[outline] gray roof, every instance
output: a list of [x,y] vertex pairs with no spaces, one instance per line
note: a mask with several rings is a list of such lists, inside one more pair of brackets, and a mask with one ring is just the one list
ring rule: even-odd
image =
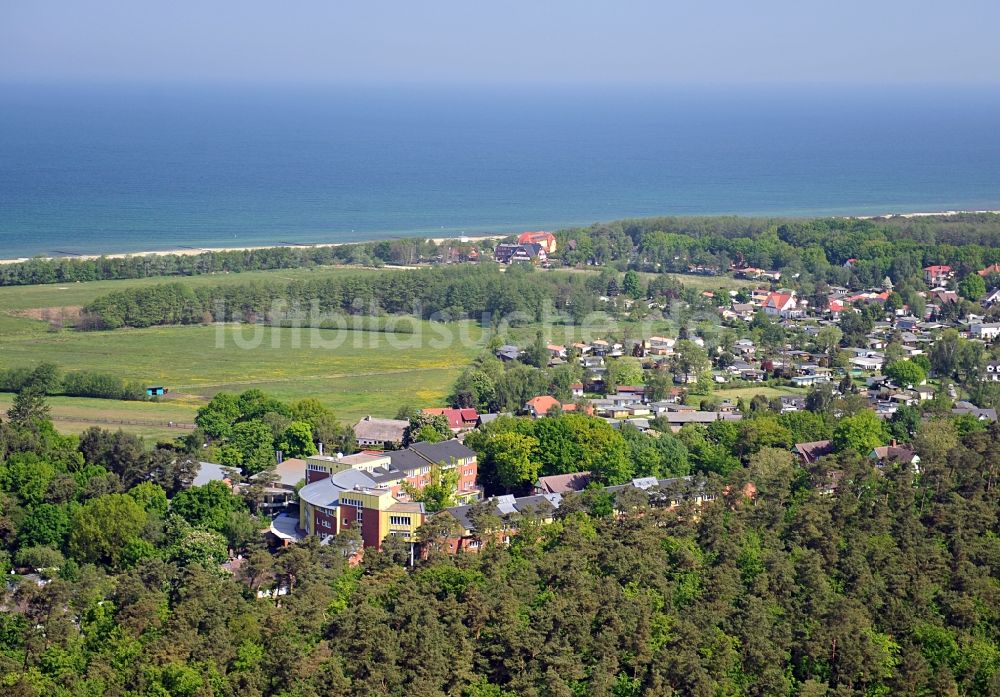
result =
[[966,409],[957,408],[952,410],[952,414],[959,415],[969,414],[980,420],[984,420],[992,422],[996,422],[998,418],[996,409],[991,408],[987,409],[974,408]]
[[384,442],[401,442],[405,431],[409,426],[409,422],[405,420],[374,418],[367,416],[352,427],[357,439]]
[[337,505],[340,493],[358,488],[376,488],[376,481],[367,474],[358,470],[348,469],[307,485],[299,491],[299,498],[312,505],[322,507],[331,507]]
[[738,420],[742,418],[742,414],[731,414],[719,412],[680,411],[678,412],[665,412],[665,417],[668,422],[673,424],[696,423],[710,423],[719,420]]
[[429,443],[419,442],[412,445],[410,449],[431,463],[443,462],[447,463],[454,459],[466,459],[475,457],[476,453],[456,439],[435,443]]
[[[501,517],[516,514],[526,514],[534,512],[549,514],[560,506],[562,498],[561,494],[543,494],[520,497],[506,495],[495,497],[488,500],[493,506],[493,514]],[[455,518],[464,531],[470,531],[474,529],[474,524],[468,516],[474,506],[464,505],[444,509]]]
[[217,464],[208,462],[199,462],[200,466],[192,482],[192,486],[202,486],[212,481],[222,481],[229,478],[225,471],[227,468]]
[[388,453],[392,468],[403,471],[407,471],[422,468],[428,466],[429,462],[415,451],[412,448],[398,451],[393,451]]

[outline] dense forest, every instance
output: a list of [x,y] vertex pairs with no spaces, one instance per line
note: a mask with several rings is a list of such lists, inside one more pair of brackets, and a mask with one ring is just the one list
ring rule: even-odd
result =
[[[218,285],[193,288],[180,283],[166,283],[148,287],[127,289],[102,296],[84,307],[81,327],[96,329],[194,323],[206,321],[245,321],[300,322],[302,326],[331,321],[331,316],[397,314],[442,320],[470,317],[479,320],[488,317],[521,319],[528,322],[542,319],[547,307],[581,317],[598,307],[598,297],[606,291],[615,274],[536,273],[531,267],[515,266],[504,273],[495,265],[465,265],[390,272],[363,272],[302,281],[276,281]],[[679,284],[672,282],[665,285],[679,293]]]
[[[95,430],[78,439],[55,433],[38,396],[25,392],[0,426],[0,530],[3,565],[36,575],[6,575],[0,618],[0,684],[4,695],[459,695],[471,697],[693,695],[991,695],[1000,691],[1000,542],[998,535],[999,426],[968,430],[945,418],[918,423],[912,440],[921,458],[919,473],[904,463],[880,467],[852,448],[804,467],[784,448],[764,446],[734,462],[726,474],[703,473],[690,484],[718,499],[697,510],[681,490],[669,492],[681,508],[649,507],[650,498],[630,487],[613,497],[599,489],[566,498],[550,525],[529,513],[502,520],[482,506],[472,515],[485,549],[479,554],[444,556],[440,540],[452,533],[446,514],[420,529],[427,555],[406,569],[406,549],[391,543],[353,568],[344,561],[349,535],[323,547],[312,539],[272,555],[261,548],[246,502],[217,483],[189,489],[190,463],[182,451],[146,451],[131,438]],[[238,570],[222,569],[227,546],[245,554]],[[257,597],[276,583],[288,587],[287,595]],[[740,493],[748,480],[757,486],[753,499]],[[497,542],[501,527],[512,537],[508,546]],[[841,473],[831,491],[830,472]]]
[[[1000,261],[1000,215],[874,220],[837,219],[774,221],[733,218],[651,219],[615,223],[559,232],[558,260],[569,266],[603,266],[601,274],[529,274],[527,269],[511,269],[503,275],[491,264],[481,267],[451,266],[385,273],[361,272],[316,280],[251,282],[191,288],[179,283],[123,290],[100,297],[83,309],[82,328],[114,328],[233,320],[321,322],[325,313],[358,315],[405,314],[438,319],[519,315],[529,320],[540,318],[547,308],[563,312],[577,322],[602,305],[598,299],[624,292],[622,271],[687,272],[693,267],[712,273],[725,272],[734,264],[783,272],[782,285],[795,288],[803,297],[822,299],[831,283],[853,288],[879,287],[887,276],[895,285],[896,301],[921,309],[926,301],[918,294],[926,289],[922,269],[929,264],[953,265],[959,279],[978,277],[976,272]],[[682,287],[669,276],[660,275],[643,284],[633,298],[668,299],[680,296]],[[318,263],[308,255],[319,250],[292,249],[287,257],[275,252],[275,258],[300,265]],[[981,288],[962,293],[969,301],[1000,285],[1000,274],[987,275]],[[957,303],[947,311],[964,315],[972,305]],[[247,260],[247,268],[276,268],[272,260],[258,264]],[[65,263],[33,260],[29,265]],[[17,264],[1,270],[16,275]],[[127,266],[135,260],[109,260]],[[243,253],[248,260],[262,251]]]

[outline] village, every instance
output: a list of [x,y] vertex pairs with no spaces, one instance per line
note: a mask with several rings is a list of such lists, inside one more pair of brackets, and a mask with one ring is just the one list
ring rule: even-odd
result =
[[[824,393],[829,399],[852,396],[885,422],[903,408],[918,408],[936,398],[948,401],[950,414],[989,424],[997,421],[996,409],[982,408],[962,397],[951,381],[929,380],[931,352],[946,331],[986,348],[1000,333],[1000,323],[984,322],[984,314],[1000,301],[1000,289],[981,298],[982,314],[969,313],[960,321],[950,319],[949,305],[960,301],[952,268],[937,264],[924,269],[927,303],[918,317],[892,297],[893,283],[886,277],[881,287],[858,290],[831,286],[823,303],[813,303],[781,285],[781,273],[746,267],[729,270],[752,285],[748,291],[730,291],[724,302],[715,302],[719,326],[737,329],[757,320],[782,328],[780,343],[763,345],[730,332],[731,341],[709,343],[696,333],[681,337],[657,336],[626,340],[613,336],[565,345],[545,344],[544,369],[571,365],[582,378],[569,385],[569,399],[538,393],[513,413],[487,413],[467,405],[422,408],[421,417],[446,421],[449,439],[438,442],[413,442],[411,420],[367,415],[352,426],[358,453],[320,453],[304,458],[278,458],[275,469],[256,475],[266,481],[264,509],[274,517],[267,533],[273,547],[287,546],[314,535],[326,543],[342,532],[355,531],[358,540],[351,552],[353,564],[360,561],[366,548],[381,548],[389,538],[409,544],[410,561],[425,553],[433,533],[450,553],[477,552],[487,539],[475,523],[477,510],[505,521],[494,538],[508,542],[521,516],[529,515],[544,523],[553,521],[565,497],[596,490],[619,499],[624,491],[641,494],[652,505],[669,509],[683,504],[698,507],[718,499],[698,477],[637,477],[626,483],[600,486],[589,470],[540,476],[527,493],[486,492],[480,482],[477,452],[464,444],[469,434],[503,418],[543,419],[569,413],[587,414],[620,429],[628,427],[652,436],[722,421],[737,422],[756,409],[780,415],[809,410],[811,395]],[[497,245],[494,258],[501,263],[546,263],[546,253],[556,250],[550,233],[524,233],[516,243]],[[891,440],[871,448],[867,455],[879,467],[905,465],[919,472],[920,459],[911,445]],[[790,451],[801,465],[811,465],[837,450],[832,439],[792,443]],[[857,345],[841,346],[844,317],[864,314],[873,318]],[[418,498],[423,488],[444,482],[451,482],[443,497],[450,504],[432,513]],[[491,351],[505,366],[527,361],[532,347],[503,344]],[[216,479],[233,485],[225,467],[203,462],[195,485]],[[821,493],[833,494],[843,473],[833,468],[813,483]],[[642,381],[619,385],[613,376],[625,362],[638,368]],[[1000,382],[1000,361],[985,362],[986,379]],[[741,493],[751,500],[755,491],[752,482]],[[978,272],[982,278],[999,270],[995,265]],[[699,274],[718,273],[702,267],[690,271]],[[740,397],[718,396],[735,388]]]

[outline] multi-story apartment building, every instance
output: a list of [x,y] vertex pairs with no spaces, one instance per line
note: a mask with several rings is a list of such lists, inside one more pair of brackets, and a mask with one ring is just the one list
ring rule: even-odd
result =
[[426,517],[423,504],[411,501],[407,490],[419,490],[431,483],[434,468],[457,472],[454,496],[458,502],[468,503],[479,499],[481,493],[476,483],[478,470],[476,454],[455,439],[436,444],[418,443],[405,450],[382,453],[362,453],[346,456],[315,456],[307,458],[306,473],[306,486],[299,491],[300,509],[299,526],[304,532],[321,536],[334,535],[346,529],[358,529],[366,547],[378,547],[390,535],[402,537],[411,542],[415,541],[415,533]]

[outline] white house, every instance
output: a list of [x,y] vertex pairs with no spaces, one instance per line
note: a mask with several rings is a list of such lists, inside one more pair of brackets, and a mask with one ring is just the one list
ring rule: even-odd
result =
[[783,292],[771,292],[764,301],[762,306],[765,313],[771,316],[775,316],[786,318],[798,315],[798,303],[793,292],[781,293]]
[[1000,334],[1000,323],[980,323],[970,325],[970,336],[985,341],[994,341]]

